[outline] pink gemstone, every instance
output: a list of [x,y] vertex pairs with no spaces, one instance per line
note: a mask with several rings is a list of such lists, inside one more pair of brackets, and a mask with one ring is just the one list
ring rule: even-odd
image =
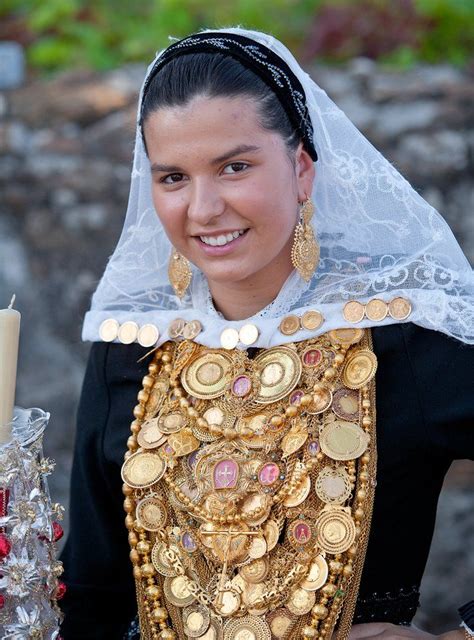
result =
[[240,375],[233,380],[232,387],[232,391],[236,396],[240,397],[244,397],[250,392],[251,388],[251,381],[248,377],[244,375]]
[[319,450],[319,445],[317,441],[312,441],[308,443],[307,448],[309,455],[313,457],[316,456]]
[[322,357],[322,355],[320,351],[316,349],[313,349],[308,351],[304,354],[303,361],[305,365],[314,367],[315,366],[319,363]]
[[194,539],[189,533],[185,532],[182,536],[181,539],[181,543],[184,549],[190,553],[192,553],[197,550],[197,545]]
[[233,488],[236,486],[239,474],[239,468],[237,463],[231,459],[225,459],[218,462],[215,466],[213,472],[213,481],[215,489],[224,489]]
[[277,464],[273,463],[266,463],[260,470],[258,476],[259,481],[261,485],[266,486],[270,486],[274,484],[278,479],[280,474],[280,470]]
[[298,405],[300,403],[301,397],[305,394],[300,390],[296,390],[291,394],[290,399],[290,404],[294,405]]
[[301,522],[296,525],[294,529],[294,533],[293,534],[296,541],[300,544],[306,544],[310,540],[311,536],[311,531],[309,526],[306,522]]

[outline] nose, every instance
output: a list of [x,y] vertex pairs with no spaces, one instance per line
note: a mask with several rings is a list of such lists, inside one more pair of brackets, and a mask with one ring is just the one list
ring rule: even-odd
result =
[[225,211],[225,201],[213,182],[209,180],[202,180],[196,179],[191,186],[187,213],[189,220],[199,226],[205,226],[209,225]]

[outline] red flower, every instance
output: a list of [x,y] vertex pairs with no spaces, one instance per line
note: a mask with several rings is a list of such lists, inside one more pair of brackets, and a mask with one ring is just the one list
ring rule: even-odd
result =
[[0,560],[2,560],[8,556],[11,550],[11,544],[5,534],[1,533],[0,534]]

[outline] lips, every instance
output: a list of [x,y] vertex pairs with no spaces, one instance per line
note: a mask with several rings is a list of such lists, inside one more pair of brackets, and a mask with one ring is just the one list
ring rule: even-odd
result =
[[209,246],[224,246],[228,244],[237,238],[245,233],[246,229],[240,229],[242,230],[237,230],[223,234],[209,236],[201,235],[199,237],[201,241],[205,244]]

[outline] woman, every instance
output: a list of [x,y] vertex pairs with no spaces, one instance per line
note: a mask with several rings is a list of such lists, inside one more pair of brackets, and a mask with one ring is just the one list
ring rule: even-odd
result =
[[[65,600],[64,638],[121,638],[138,608],[139,624],[132,625],[127,637],[172,639],[189,637],[238,639],[346,637],[430,635],[408,626],[415,612],[443,478],[453,458],[474,456],[470,368],[474,330],[472,271],[444,221],[376,151],[298,65],[289,52],[269,35],[236,29],[196,34],[169,46],[150,66],[141,94],[130,198],[124,231],[86,316],[83,339],[94,340],[82,394],[72,482],[71,532],[63,557],[69,590]],[[122,471],[126,530],[122,523],[119,473],[130,415],[139,394]],[[461,610],[466,627],[443,635],[460,639],[474,627],[471,604]]]

